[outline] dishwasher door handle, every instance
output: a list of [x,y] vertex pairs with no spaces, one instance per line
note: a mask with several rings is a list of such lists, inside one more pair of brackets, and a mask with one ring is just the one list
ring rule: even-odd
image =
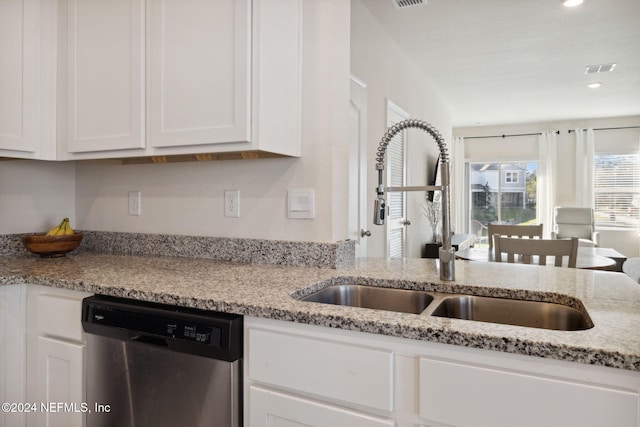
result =
[[130,340],[136,342],[144,343],[167,348],[169,345],[168,340],[165,338],[152,336],[141,334],[138,334],[130,336]]

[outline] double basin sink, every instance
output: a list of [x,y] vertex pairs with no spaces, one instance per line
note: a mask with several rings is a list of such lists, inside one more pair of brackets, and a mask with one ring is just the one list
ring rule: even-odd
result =
[[594,325],[586,312],[566,305],[556,303],[493,297],[390,288],[352,284],[342,284],[329,286],[309,295],[299,298],[304,301],[365,308],[450,318],[565,331],[589,330]]

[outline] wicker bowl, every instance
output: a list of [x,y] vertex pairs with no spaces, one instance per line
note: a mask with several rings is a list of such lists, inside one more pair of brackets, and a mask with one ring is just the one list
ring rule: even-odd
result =
[[42,257],[57,257],[64,256],[65,254],[74,250],[79,246],[83,238],[83,233],[75,233],[71,235],[48,236],[44,234],[27,235],[22,238],[22,242],[26,249],[33,253],[40,255]]

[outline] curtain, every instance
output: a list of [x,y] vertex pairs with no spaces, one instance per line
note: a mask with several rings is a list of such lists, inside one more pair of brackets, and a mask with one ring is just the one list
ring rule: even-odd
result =
[[454,137],[452,145],[451,154],[452,159],[451,164],[451,172],[450,174],[452,187],[451,189],[452,227],[458,234],[466,233],[467,229],[465,221],[466,204],[465,199],[466,190],[465,185],[465,146],[463,137]]
[[576,207],[588,207],[592,208],[594,205],[593,186],[594,178],[594,132],[592,128],[584,129],[575,129],[576,141]]
[[537,181],[538,222],[543,225],[543,238],[550,238],[553,225],[553,212],[555,205],[555,193],[556,165],[557,161],[556,156],[556,134],[553,132],[543,132],[538,136],[539,148],[539,175]]

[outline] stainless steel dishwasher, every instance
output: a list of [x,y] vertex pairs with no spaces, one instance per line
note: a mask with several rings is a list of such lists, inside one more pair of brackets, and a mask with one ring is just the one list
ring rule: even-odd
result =
[[87,427],[143,427],[147,426],[238,427],[242,425],[242,316],[198,310],[103,296],[93,296],[83,300],[82,324],[87,336]]

